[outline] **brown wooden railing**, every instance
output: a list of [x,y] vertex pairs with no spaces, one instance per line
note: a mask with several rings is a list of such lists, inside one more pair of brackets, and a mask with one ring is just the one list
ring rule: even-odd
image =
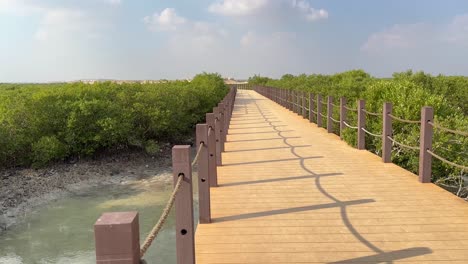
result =
[[174,146],[172,150],[172,161],[174,185],[174,190],[161,216],[141,246],[140,241],[139,218],[138,212],[115,212],[102,214],[94,226],[96,257],[96,263],[117,264],[137,264],[145,262],[144,257],[147,250],[158,234],[165,222],[173,206],[175,206],[176,254],[178,264],[195,264],[193,201],[192,167],[197,164],[198,174],[199,214],[199,224],[211,223],[210,187],[217,187],[217,166],[222,165],[221,152],[223,152],[238,86],[232,85],[229,92],[221,102],[213,109],[213,113],[206,113],[206,124],[196,124],[196,143],[197,153],[193,161],[190,160],[190,145]]
[[[432,167],[432,158],[435,158],[445,163],[463,170],[467,171],[468,167],[449,161],[433,152],[432,146],[433,134],[433,129],[436,128],[445,132],[464,136],[468,136],[467,132],[454,130],[443,127],[434,122],[434,112],[432,107],[427,106],[422,108],[420,120],[407,120],[396,116],[392,114],[392,103],[387,102],[383,104],[383,110],[381,114],[372,112],[365,110],[365,100],[358,100],[356,109],[348,107],[346,98],[342,97],[339,105],[333,104],[333,97],[328,96],[326,102],[323,101],[322,96],[293,90],[261,86],[255,86],[254,90],[266,97],[294,112],[316,123],[318,127],[322,127],[324,117],[327,121],[327,129],[328,133],[333,133],[333,123],[339,123],[339,134],[342,140],[344,130],[348,128],[357,130],[357,149],[365,149],[365,134],[382,139],[382,160],[386,163],[391,163],[391,153],[393,145],[397,145],[403,148],[419,151],[419,181],[423,183],[427,183],[431,182]],[[397,141],[393,138],[392,123],[393,120],[404,123],[420,125],[420,141],[419,146],[410,146]],[[382,117],[383,122],[382,133],[374,133],[366,129],[366,116]],[[348,111],[357,112],[357,125],[354,126],[348,123],[347,115]],[[336,120],[332,115],[334,107],[339,107],[340,118]],[[322,113],[324,105],[326,108],[326,113]],[[307,105],[307,97],[309,102]]]

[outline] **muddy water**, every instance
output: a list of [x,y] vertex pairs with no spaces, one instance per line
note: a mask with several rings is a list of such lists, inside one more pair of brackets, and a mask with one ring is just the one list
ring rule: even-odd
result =
[[[23,221],[7,231],[0,234],[0,264],[27,264],[64,263],[68,264],[75,263],[95,263],[93,224],[102,212],[109,211],[140,211],[140,235],[142,241],[159,217],[172,190],[171,176],[168,172],[150,179],[122,185],[109,185],[89,188],[85,190],[76,191],[65,198],[52,202],[37,211],[26,216]],[[148,263],[175,263],[175,243],[174,216],[171,215],[162,231],[148,252],[146,259]]]

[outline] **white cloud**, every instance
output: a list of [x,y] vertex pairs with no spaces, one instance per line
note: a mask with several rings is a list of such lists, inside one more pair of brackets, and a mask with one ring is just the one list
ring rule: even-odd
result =
[[222,0],[224,1],[212,3],[209,7],[209,11],[215,13],[227,16],[241,16],[248,15],[253,13],[257,10],[267,5],[269,0]]
[[390,50],[395,50],[404,49],[415,48],[422,44],[421,41],[427,41],[434,36],[432,32],[433,30],[429,25],[422,23],[416,23],[418,24],[395,25],[388,29],[370,35],[366,42],[362,45],[361,50],[366,52],[373,53],[384,53]]
[[45,41],[52,39],[77,38],[85,37],[86,38],[95,38],[99,35],[98,31],[102,25],[94,18],[84,11],[78,9],[60,8],[51,8],[46,10],[45,10],[39,26],[35,34],[36,40]]
[[178,26],[183,25],[186,21],[186,19],[177,15],[175,9],[171,8],[166,8],[160,13],[155,13],[151,16],[147,16],[143,19],[149,30],[154,31],[171,31],[176,30]]
[[121,4],[122,2],[122,0],[103,0],[109,4],[114,5],[116,6]]
[[465,45],[468,44],[468,14],[463,14],[465,15],[460,15],[456,16],[448,26],[447,33],[445,34],[444,39],[449,42],[456,44],[461,44]]
[[468,45],[468,14],[455,16],[449,23],[441,24],[415,23],[416,24],[398,24],[378,32],[371,34],[366,41],[361,47],[361,51],[371,54],[384,54],[390,51],[398,52],[409,51],[418,51],[425,50],[429,52],[428,47],[432,47],[450,44],[455,45]]
[[210,12],[225,16],[230,16],[235,17],[244,16],[262,13],[266,15],[270,15],[279,12],[292,12],[299,15],[307,21],[314,21],[328,18],[329,14],[325,9],[314,9],[307,0],[223,0],[211,4],[208,9]]
[[328,13],[326,10],[322,9],[316,9],[312,7],[311,6],[309,2],[304,0],[296,0],[292,1],[292,7],[298,9],[299,11],[305,15],[306,20],[310,21],[314,21],[328,18]]

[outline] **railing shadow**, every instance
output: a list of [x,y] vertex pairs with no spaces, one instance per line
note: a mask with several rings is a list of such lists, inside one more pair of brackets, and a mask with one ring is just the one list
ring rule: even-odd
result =
[[371,199],[360,199],[362,200],[347,201],[345,202],[321,204],[315,205],[295,207],[282,209],[273,210],[258,212],[242,214],[223,217],[219,217],[212,220],[215,222],[224,222],[228,221],[248,219],[275,215],[293,213],[317,210],[321,209],[334,208],[343,206],[363,204],[375,202],[375,200]]
[[[331,194],[321,184],[321,177],[331,175],[321,174],[317,174],[305,166],[305,161],[307,158],[301,156],[295,150],[296,146],[290,144],[288,140],[292,138],[301,138],[299,137],[286,137],[282,135],[283,131],[278,130],[274,123],[279,121],[271,121],[264,113],[257,103],[266,99],[253,99],[250,94],[246,94],[251,98],[243,98],[246,104],[253,104],[257,109],[258,113],[260,113],[268,124],[276,131],[279,137],[274,139],[282,139],[284,144],[290,149],[291,154],[298,158],[292,160],[298,160],[300,167],[309,175],[297,177],[304,178],[314,178],[317,190],[332,201],[331,203],[298,207],[243,214],[221,217],[214,220],[219,222],[253,218],[265,216],[291,213],[330,208],[340,208],[340,214],[344,225],[355,238],[372,251],[376,253],[375,255],[339,261],[329,263],[386,263],[390,264],[397,260],[433,253],[431,249],[426,247],[421,247],[411,248],[388,252],[381,249],[365,238],[352,224],[347,211],[347,206],[375,202],[375,199],[364,199],[352,201],[342,201]],[[264,183],[261,181],[254,181],[250,183],[246,182],[237,183],[240,184],[247,184]],[[255,140],[247,140],[245,141],[273,140],[271,139],[257,139]],[[281,182],[282,178],[278,179],[271,179],[271,183],[276,180]],[[344,175],[341,173],[334,173],[338,175]],[[235,182],[230,186],[236,186]],[[263,182],[270,182],[267,179]]]
[[[267,183],[276,182],[287,181],[304,179],[308,179],[317,177],[317,175],[306,175],[304,176],[298,176],[290,177],[278,178],[261,180],[251,181],[236,182],[223,184],[218,185],[221,187],[236,186],[245,185],[256,184]],[[326,174],[324,174],[318,175],[322,177],[335,176],[342,175],[342,173],[330,173]]]

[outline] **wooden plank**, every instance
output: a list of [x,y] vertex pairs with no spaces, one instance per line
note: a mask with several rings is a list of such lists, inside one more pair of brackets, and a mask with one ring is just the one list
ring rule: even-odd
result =
[[383,163],[381,158],[367,151],[360,151],[349,146],[335,135],[331,134],[281,106],[253,91],[238,91],[223,157],[223,166],[218,167],[218,188],[211,188],[212,223],[198,226],[196,234],[196,251],[197,263],[414,263],[465,263],[468,258],[468,207],[465,201],[432,184],[420,184],[417,176],[391,163]]

